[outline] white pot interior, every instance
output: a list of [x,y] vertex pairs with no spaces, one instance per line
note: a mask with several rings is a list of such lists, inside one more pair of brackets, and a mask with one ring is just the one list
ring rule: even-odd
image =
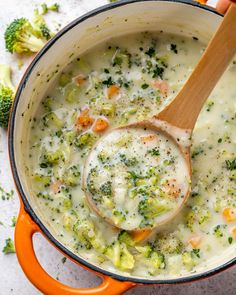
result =
[[[33,117],[42,98],[46,90],[53,82],[55,78],[54,72],[60,73],[64,66],[70,62],[77,55],[79,55],[95,45],[109,38],[129,33],[148,30],[162,30],[166,32],[181,34],[188,36],[196,36],[201,38],[201,40],[207,41],[216,29],[221,19],[221,17],[214,13],[192,5],[175,2],[147,1],[127,4],[95,14],[82,21],[63,33],[60,37],[56,36],[49,46],[42,51],[38,56],[37,61],[32,69],[30,74],[25,81],[15,115],[14,144],[14,149],[17,171],[24,191],[30,204],[37,215],[42,222],[55,237],[55,233],[50,229],[49,224],[45,219],[42,212],[37,207],[31,194],[30,185],[27,175],[27,157],[26,152],[29,133],[29,122]],[[213,269],[227,262],[235,256],[232,249],[214,261],[209,261],[207,269],[199,269],[197,273],[202,273]],[[177,278],[172,276],[164,279]]]

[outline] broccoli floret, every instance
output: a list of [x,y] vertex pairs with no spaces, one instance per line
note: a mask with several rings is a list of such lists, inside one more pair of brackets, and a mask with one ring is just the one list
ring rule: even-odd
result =
[[33,23],[34,29],[35,29],[37,33],[37,37],[43,38],[47,40],[49,40],[52,36],[52,34],[50,30],[47,25],[45,20],[41,14],[39,14],[38,9],[35,9],[34,14],[35,12],[35,17]]
[[228,225],[222,224],[220,225],[218,225],[214,227],[214,235],[218,238],[223,237],[224,235],[224,231],[227,226]]
[[46,14],[49,10],[51,10],[49,11],[59,12],[59,4],[57,3],[55,3],[49,6],[45,3],[43,3],[41,4],[42,10],[42,15]]
[[5,45],[7,50],[11,53],[20,53],[18,54],[24,53],[37,52],[43,47],[45,43],[42,39],[38,37],[38,33],[33,27],[29,21],[25,18],[19,18],[10,23],[7,28],[4,35],[5,39]]
[[100,191],[102,195],[109,196],[113,195],[112,194],[112,185],[111,181],[108,181],[104,183],[100,186]]
[[61,159],[63,162],[64,158],[64,155],[62,151],[62,150],[59,149],[54,152],[49,151],[45,151],[43,155],[42,156],[42,160],[40,166],[42,168],[46,168],[51,167],[58,164]]
[[50,10],[55,12],[59,12],[59,7],[60,7],[58,3],[55,3],[51,5],[47,8]]
[[96,139],[96,136],[93,134],[89,132],[87,132],[79,136],[76,140],[75,144],[78,148],[82,149],[87,147],[91,147],[94,143]]
[[118,268],[124,270],[128,270],[133,269],[135,261],[133,256],[128,250],[126,244],[116,241],[115,244],[108,246],[104,253],[107,258],[111,260],[114,265]]
[[81,246],[86,248],[89,249],[93,248],[100,252],[104,252],[105,249],[104,242],[101,238],[98,237],[98,233],[95,232],[95,228],[93,222],[88,220],[84,220],[78,220],[73,227],[73,230],[76,234],[78,239]]
[[118,238],[119,242],[124,243],[129,246],[134,246],[135,242],[134,241],[129,233],[125,231],[121,231],[118,236]]
[[155,251],[151,245],[149,243],[148,245],[135,247],[138,252],[141,253],[141,260],[146,266],[150,275],[155,275],[158,271],[160,269],[164,269],[165,267],[165,259],[164,255],[159,252]]
[[42,11],[42,15],[46,14],[48,11],[48,7],[46,3],[42,3],[41,5]]
[[140,253],[146,258],[150,257],[151,254],[153,250],[152,246],[149,244],[148,244],[144,246],[137,246],[135,247],[138,252]]
[[193,258],[193,256],[191,252],[184,252],[182,255],[182,260],[183,264],[189,272],[190,271],[191,271],[196,264]]
[[127,155],[123,154],[118,155],[120,156],[121,163],[122,161],[127,167],[134,166],[138,163],[138,162],[137,158],[133,157],[127,157]]
[[156,247],[160,252],[170,254],[180,254],[183,248],[183,245],[181,241],[172,234],[167,234],[169,235],[161,235],[157,236],[156,241]]
[[126,218],[125,214],[121,211],[117,210],[113,210],[112,214],[113,214],[112,218],[115,224],[118,225],[125,221],[126,219]]
[[9,66],[7,65],[0,65],[0,127],[7,128],[10,112],[11,109],[14,96],[14,88],[11,82],[11,70]]
[[138,206],[138,212],[146,219],[152,219],[165,212],[169,210],[169,207],[165,204],[158,202],[157,198],[153,198],[149,197],[141,201]]
[[45,188],[49,186],[50,186],[51,182],[51,177],[49,176],[47,176],[36,173],[37,174],[35,174],[32,176],[33,180],[42,185],[42,189],[43,187]]
[[80,167],[78,165],[74,165],[70,167],[69,168],[65,173],[63,179],[63,180],[65,184],[70,186],[74,186],[78,185],[80,178]]
[[98,154],[97,158],[102,162],[100,163],[105,164],[108,160],[109,162],[109,157],[107,153],[103,151],[102,151]]
[[15,248],[14,243],[11,238],[9,238],[5,240],[5,245],[2,251],[4,254],[16,253],[15,252]]

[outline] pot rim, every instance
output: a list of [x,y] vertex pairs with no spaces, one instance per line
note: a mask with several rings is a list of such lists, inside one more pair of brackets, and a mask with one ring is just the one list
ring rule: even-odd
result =
[[20,100],[21,94],[27,83],[29,77],[33,69],[54,43],[75,26],[92,17],[115,8],[139,2],[173,2],[193,6],[221,16],[215,9],[205,5],[202,5],[197,2],[190,0],[124,0],[122,1],[116,2],[99,7],[79,17],[70,23],[57,33],[44,47],[36,56],[26,70],[19,84],[13,105],[9,123],[8,142],[9,154],[13,177],[20,197],[23,203],[25,211],[28,213],[31,218],[39,227],[42,232],[51,243],[73,260],[77,262],[81,265],[94,271],[113,278],[119,281],[128,281],[140,284],[174,284],[187,283],[208,277],[216,274],[232,266],[236,263],[236,257],[225,263],[215,268],[205,272],[185,277],[181,277],[174,279],[160,279],[152,280],[141,278],[128,277],[108,271],[97,266],[76,255],[72,251],[67,248],[54,237],[43,223],[38,217],[31,206],[27,198],[21,185],[21,182],[17,170],[15,158],[14,145],[15,117],[17,111],[17,107]]

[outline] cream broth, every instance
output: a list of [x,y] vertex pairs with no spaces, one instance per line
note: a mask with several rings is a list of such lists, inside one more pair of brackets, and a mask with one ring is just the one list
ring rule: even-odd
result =
[[[226,251],[234,251],[236,235],[236,160],[235,147],[236,143],[235,112],[236,87],[235,83],[236,71],[236,62],[233,62],[204,106],[193,133],[191,152],[193,174],[192,193],[180,214],[167,225],[161,227],[145,243],[135,243],[128,231],[116,229],[93,211],[88,204],[82,186],[83,167],[93,145],[113,128],[148,118],[160,111],[174,98],[185,82],[199,59],[205,47],[197,38],[190,38],[166,34],[161,32],[130,35],[111,40],[100,45],[76,59],[63,70],[54,86],[49,89],[39,108],[31,125],[29,145],[29,168],[33,194],[42,215],[62,243],[74,252],[90,262],[109,270],[128,275],[156,278],[169,275],[178,276],[196,272],[199,268],[203,268]],[[151,165],[151,157],[156,157],[149,154],[150,160],[145,158],[146,165]],[[148,184],[153,176],[144,179]],[[109,175],[104,175],[104,180],[109,181]],[[132,160],[133,155],[129,154],[128,162]],[[99,164],[96,158],[92,165]],[[104,209],[104,214],[112,212]],[[122,169],[128,171],[126,164]],[[141,161],[142,156],[136,160]]]
[[179,148],[173,140],[165,135],[147,128],[133,127],[128,128],[122,128],[113,130],[100,140],[89,155],[84,173],[84,178],[90,202],[100,215],[111,221],[115,226],[127,230],[134,230],[155,227],[171,217],[180,206],[189,189],[190,178],[187,164],[183,155]]

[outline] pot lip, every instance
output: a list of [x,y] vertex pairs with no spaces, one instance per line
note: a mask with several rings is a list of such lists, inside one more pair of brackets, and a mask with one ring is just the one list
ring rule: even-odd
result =
[[196,274],[186,277],[181,277],[174,279],[161,279],[151,280],[143,278],[135,278],[117,274],[103,269],[95,265],[76,255],[61,243],[51,234],[47,228],[35,213],[27,199],[21,184],[16,165],[14,149],[14,141],[15,119],[18,104],[20,100],[21,94],[26,85],[30,75],[35,66],[51,47],[54,43],[75,26],[88,19],[99,14],[118,7],[140,2],[173,2],[196,7],[217,15],[222,16],[222,15],[209,6],[204,6],[191,0],[124,0],[105,5],[97,8],[79,17],[67,25],[54,36],[35,57],[25,72],[17,90],[13,106],[9,123],[8,142],[10,163],[15,184],[19,194],[23,202],[25,211],[29,214],[32,219],[39,227],[48,240],[66,255],[83,266],[103,275],[111,277],[119,281],[128,281],[140,284],[172,284],[187,283],[208,277],[220,272],[232,266],[236,263],[236,257],[220,266],[206,272],[200,274]]

